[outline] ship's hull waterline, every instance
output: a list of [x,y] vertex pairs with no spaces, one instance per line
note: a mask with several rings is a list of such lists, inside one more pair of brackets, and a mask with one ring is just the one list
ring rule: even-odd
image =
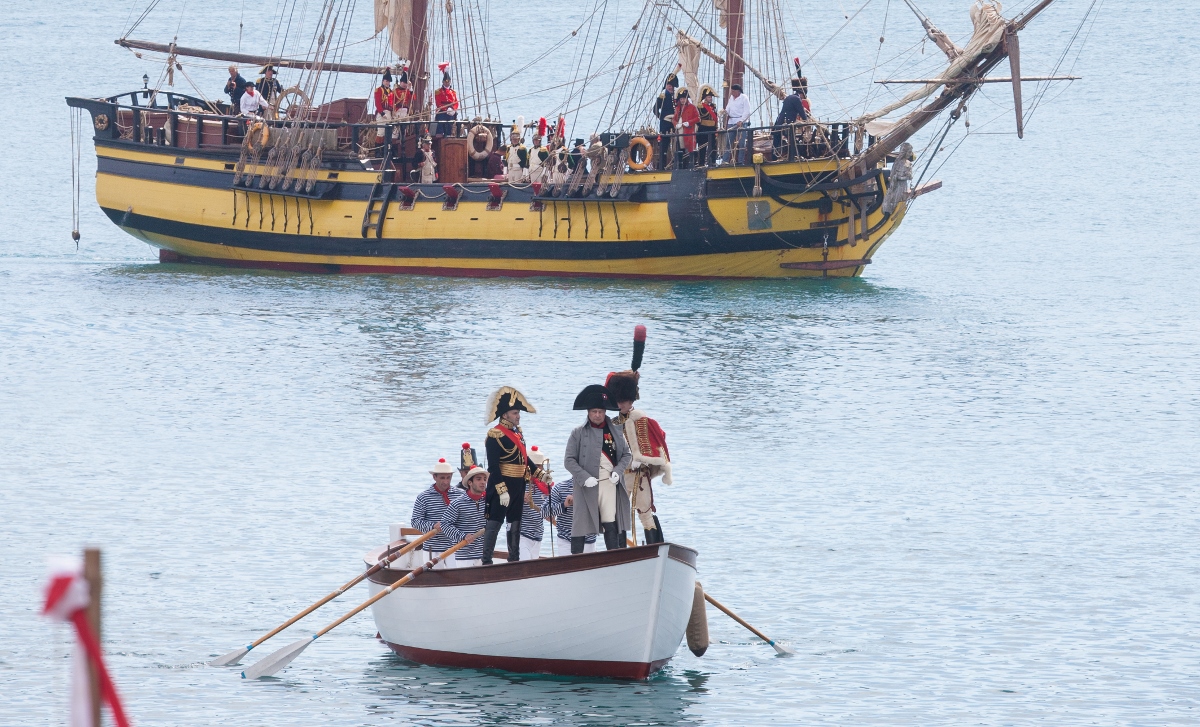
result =
[[493,205],[488,182],[461,185],[458,205],[448,209],[442,185],[409,185],[419,196],[407,209],[399,195],[387,208],[381,231],[363,234],[364,213],[381,174],[375,170],[319,169],[316,176],[326,189],[322,195],[298,196],[257,186],[234,187],[234,164],[223,155],[97,141],[96,200],[116,225],[160,250],[160,260],[323,273],[390,273],[485,277],[508,276],[679,279],[823,277],[857,277],[905,215],[904,202],[889,216],[881,208],[885,175],[882,171],[868,183],[875,193],[866,206],[866,220],[855,216],[852,235],[846,204],[817,209],[822,194],[782,192],[796,186],[771,180],[806,180],[834,168],[834,159],[763,165],[763,195],[753,197],[754,167],[718,167],[662,173],[625,174],[618,199],[535,199],[531,185],[503,185],[503,202]]

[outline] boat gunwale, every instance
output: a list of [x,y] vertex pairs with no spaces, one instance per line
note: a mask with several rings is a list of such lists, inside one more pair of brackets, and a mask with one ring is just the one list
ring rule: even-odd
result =
[[[514,562],[502,562],[474,567],[428,571],[404,586],[406,588],[433,588],[471,586],[554,576],[618,566],[660,557],[661,545],[668,546],[667,557],[695,569],[699,551],[669,542],[573,555]],[[393,584],[412,571],[384,568],[369,576],[369,582],[384,586]],[[367,555],[382,553],[381,548]]]

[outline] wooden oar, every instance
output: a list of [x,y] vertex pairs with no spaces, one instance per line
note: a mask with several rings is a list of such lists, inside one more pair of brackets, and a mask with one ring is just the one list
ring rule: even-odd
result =
[[439,562],[448,558],[461,548],[473,542],[484,533],[484,529],[480,529],[452,547],[443,552],[391,585],[384,589],[327,626],[309,638],[294,642],[265,657],[242,672],[243,678],[252,679],[273,675],[287,666],[314,641],[384,597],[410,582],[416,577],[431,569]]
[[704,593],[705,600],[712,604],[731,618],[774,648],[777,653],[781,655],[793,655],[794,651],[777,643],[740,617],[730,609],[716,600],[707,593]]
[[397,559],[422,545],[440,531],[440,525],[435,525],[434,529],[422,535],[396,552],[381,558],[379,562],[339,588],[252,643],[245,647],[233,650],[210,662],[209,666],[222,666],[235,665],[254,648],[260,645],[325,604],[344,593],[363,580]]

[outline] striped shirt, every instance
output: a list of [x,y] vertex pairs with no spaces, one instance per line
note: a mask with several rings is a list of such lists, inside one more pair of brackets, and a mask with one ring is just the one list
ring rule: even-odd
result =
[[[465,495],[453,500],[440,520],[442,533],[450,539],[451,545],[456,544],[485,526],[486,498],[474,500]],[[482,558],[484,539],[482,535],[472,543],[458,550],[455,554],[455,560],[472,560]]]
[[[568,478],[562,482],[555,484],[552,489],[548,500],[543,506],[543,514],[548,517],[556,517],[556,528],[558,537],[570,542],[572,529],[573,506],[565,506],[566,497],[573,493],[573,478]],[[595,543],[596,535],[592,534],[584,537],[585,543]]]
[[[416,499],[410,521],[411,527],[426,533],[432,530],[441,519],[449,507],[442,495],[432,484],[429,488],[420,493]],[[450,539],[444,531],[424,543],[423,550],[431,552],[440,552],[452,546],[457,540]],[[459,498],[465,497],[463,492],[450,487],[447,493],[451,505]]]
[[543,539],[545,518],[544,509],[547,498],[535,484],[529,483],[526,491],[530,493],[535,507],[530,507],[527,501],[524,505],[521,522],[521,536],[539,542]]

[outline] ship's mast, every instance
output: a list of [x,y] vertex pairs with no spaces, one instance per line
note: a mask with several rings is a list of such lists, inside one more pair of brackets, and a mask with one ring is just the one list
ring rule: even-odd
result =
[[743,50],[745,13],[744,5],[747,0],[727,0],[726,47],[729,51],[724,69],[723,103],[727,104],[732,85],[744,86],[745,63]]
[[[421,108],[426,103],[430,75],[428,28],[428,0],[412,0],[412,21],[410,39],[410,51],[408,55],[410,66],[410,80],[414,93],[414,98]],[[432,85],[440,85],[440,81]]]

